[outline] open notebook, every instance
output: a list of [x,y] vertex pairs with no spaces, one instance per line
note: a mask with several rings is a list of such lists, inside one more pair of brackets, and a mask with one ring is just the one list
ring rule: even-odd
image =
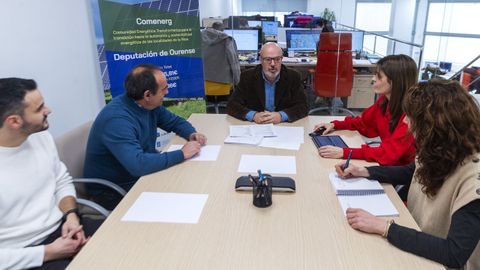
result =
[[336,194],[344,213],[345,213],[347,208],[361,208],[376,216],[398,216],[399,214],[396,208],[386,194],[383,188],[377,180],[369,180],[365,178],[353,178],[346,180],[340,179],[336,173],[330,173],[329,176],[331,184],[335,190]]

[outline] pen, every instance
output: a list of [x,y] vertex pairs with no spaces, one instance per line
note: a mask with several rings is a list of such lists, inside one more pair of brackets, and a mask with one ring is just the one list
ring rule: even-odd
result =
[[259,180],[261,183],[264,179],[264,177],[260,169],[257,170],[259,176]]
[[248,176],[250,180],[250,182],[251,182],[253,186],[258,186],[259,184],[259,183],[253,176],[249,174]]
[[344,169],[348,168],[349,164],[352,154],[352,150],[350,150],[348,155],[347,158],[346,162],[343,166],[343,170],[346,170]]

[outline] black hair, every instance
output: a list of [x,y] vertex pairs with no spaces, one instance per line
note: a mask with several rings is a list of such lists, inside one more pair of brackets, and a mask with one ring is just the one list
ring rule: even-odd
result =
[[13,114],[22,115],[26,105],[24,102],[24,100],[26,93],[37,89],[37,85],[34,80],[28,79],[17,78],[11,77],[13,78],[4,78],[0,79],[0,117],[1,121],[0,123],[0,127],[2,127],[5,120],[8,116]]
[[156,71],[162,71],[159,67],[149,64],[141,64],[136,66],[130,71],[125,79],[124,84],[127,96],[135,100],[139,100],[142,99],[146,90],[150,90],[151,94],[156,94],[158,87],[154,73]]

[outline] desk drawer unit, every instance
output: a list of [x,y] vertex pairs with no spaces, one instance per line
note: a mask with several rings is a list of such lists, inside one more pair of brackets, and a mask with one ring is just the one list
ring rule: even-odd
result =
[[373,90],[371,85],[372,75],[354,75],[353,82],[352,93],[350,97],[348,97],[347,108],[366,108],[370,106],[374,103],[375,98],[375,94]]

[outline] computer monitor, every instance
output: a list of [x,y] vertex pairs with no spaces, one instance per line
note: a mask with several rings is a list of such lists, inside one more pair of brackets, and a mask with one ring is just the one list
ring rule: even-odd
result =
[[338,30],[334,32],[341,33],[351,33],[352,35],[352,51],[356,51],[360,52],[363,50],[364,32],[362,31],[356,31],[342,30]]
[[254,28],[258,28],[262,27],[262,21],[254,20],[248,20],[247,22],[249,27]]
[[287,48],[286,41],[286,31],[289,30],[306,30],[303,28],[294,28],[282,27],[278,27],[277,43],[283,48]]
[[277,36],[278,34],[278,22],[276,21],[262,21],[262,32],[263,32],[265,36]]
[[228,35],[234,38],[237,46],[237,50],[240,52],[251,52],[258,51],[261,44],[261,36],[260,29],[225,29],[224,32]]
[[287,50],[295,52],[315,52],[320,38],[321,29],[305,29],[303,30],[286,30],[286,34]]

